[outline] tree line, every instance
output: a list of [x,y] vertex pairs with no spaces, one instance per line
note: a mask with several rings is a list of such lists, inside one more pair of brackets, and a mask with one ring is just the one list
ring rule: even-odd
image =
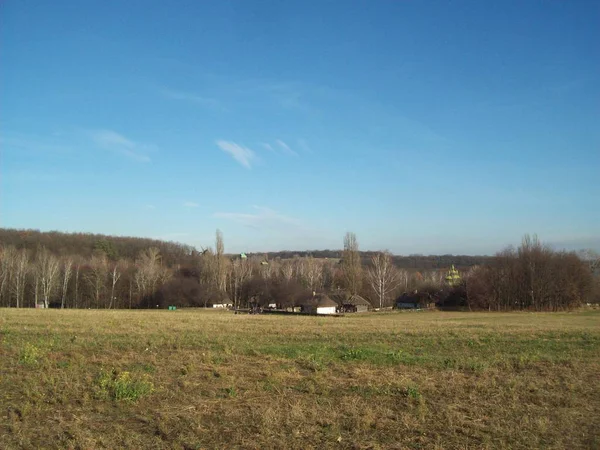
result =
[[[15,237],[15,230],[2,230],[0,237],[12,237],[0,245],[0,307],[32,307],[37,305],[65,308],[160,308],[172,305],[183,307],[209,306],[216,303],[230,303],[237,307],[276,305],[281,308],[298,305],[318,292],[363,296],[376,308],[390,307],[398,296],[422,295],[442,307],[497,310],[562,310],[576,307],[598,297],[598,277],[593,277],[597,255],[583,257],[574,253],[558,252],[544,246],[535,238],[526,236],[519,249],[508,249],[462,271],[459,283],[447,283],[445,269],[415,270],[399,267],[396,258],[388,252],[361,252],[356,234],[347,233],[337,258],[296,255],[289,258],[273,257],[269,254],[231,255],[226,253],[223,234],[217,230],[214,245],[200,252],[190,246],[135,238],[117,238],[113,240],[100,235],[48,233],[60,239],[51,246],[44,233],[28,232],[19,242]],[[78,243],[69,245],[69,237]],[[70,254],[67,249],[79,249]]]

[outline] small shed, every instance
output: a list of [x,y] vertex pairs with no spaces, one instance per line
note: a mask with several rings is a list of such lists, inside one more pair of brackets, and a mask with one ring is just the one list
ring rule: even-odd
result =
[[316,294],[305,303],[301,308],[301,312],[307,313],[326,314],[337,314],[338,303],[333,300],[325,294]]

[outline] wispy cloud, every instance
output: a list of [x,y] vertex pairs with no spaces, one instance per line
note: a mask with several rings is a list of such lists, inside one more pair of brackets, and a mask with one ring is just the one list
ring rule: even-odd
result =
[[120,154],[132,160],[139,162],[150,162],[151,158],[144,153],[150,148],[150,146],[136,142],[112,130],[96,130],[91,132],[91,138],[98,146]]
[[207,97],[194,93],[168,89],[162,89],[160,92],[165,98],[173,100],[180,100],[190,102],[207,107],[224,110],[225,109],[219,101],[213,98]]
[[183,204],[184,207],[191,208],[196,208],[200,206],[198,203],[190,201],[185,201]]
[[216,143],[221,150],[226,153],[232,156],[235,160],[246,168],[251,169],[252,165],[256,158],[255,154],[252,150],[248,148],[231,141],[218,140]]
[[212,215],[214,218],[227,219],[241,224],[251,228],[260,229],[270,229],[294,226],[294,227],[298,228],[302,226],[300,222],[294,218],[280,214],[270,208],[258,206],[253,206],[253,213],[247,213],[218,212]]
[[274,152],[274,150],[272,146],[273,145],[271,145],[267,143],[261,143],[261,146],[267,150],[272,151],[270,152]]
[[298,156],[298,153],[291,149],[290,146],[283,141],[279,139],[275,141],[278,146],[282,149],[283,153],[294,156]]
[[146,205],[145,204],[145,209],[152,210],[156,209],[156,207],[154,205],[150,204]]

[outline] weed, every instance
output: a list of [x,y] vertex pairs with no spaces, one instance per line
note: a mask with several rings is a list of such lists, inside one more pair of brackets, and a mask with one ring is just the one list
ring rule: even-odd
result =
[[353,349],[349,349],[345,351],[341,354],[340,358],[345,361],[356,360],[364,359],[365,355],[363,349],[354,348]]
[[417,400],[421,400],[422,396],[417,386],[408,386],[406,390],[406,396],[412,399]]
[[40,348],[30,343],[26,343],[21,351],[19,361],[24,365],[30,366],[34,366],[38,364],[43,355],[43,353]]
[[147,374],[141,375],[133,374],[127,371],[119,372],[115,370],[110,371],[101,370],[96,382],[98,389],[99,396],[112,399],[118,401],[136,401],[140,398],[150,394],[154,391],[154,386]]

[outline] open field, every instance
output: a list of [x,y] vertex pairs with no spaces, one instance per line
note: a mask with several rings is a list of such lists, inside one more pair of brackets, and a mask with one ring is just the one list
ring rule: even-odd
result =
[[0,448],[134,448],[373,448],[600,448],[600,311],[565,313],[464,313],[425,312],[368,314],[336,318],[240,315],[222,311],[107,311],[0,309]]

